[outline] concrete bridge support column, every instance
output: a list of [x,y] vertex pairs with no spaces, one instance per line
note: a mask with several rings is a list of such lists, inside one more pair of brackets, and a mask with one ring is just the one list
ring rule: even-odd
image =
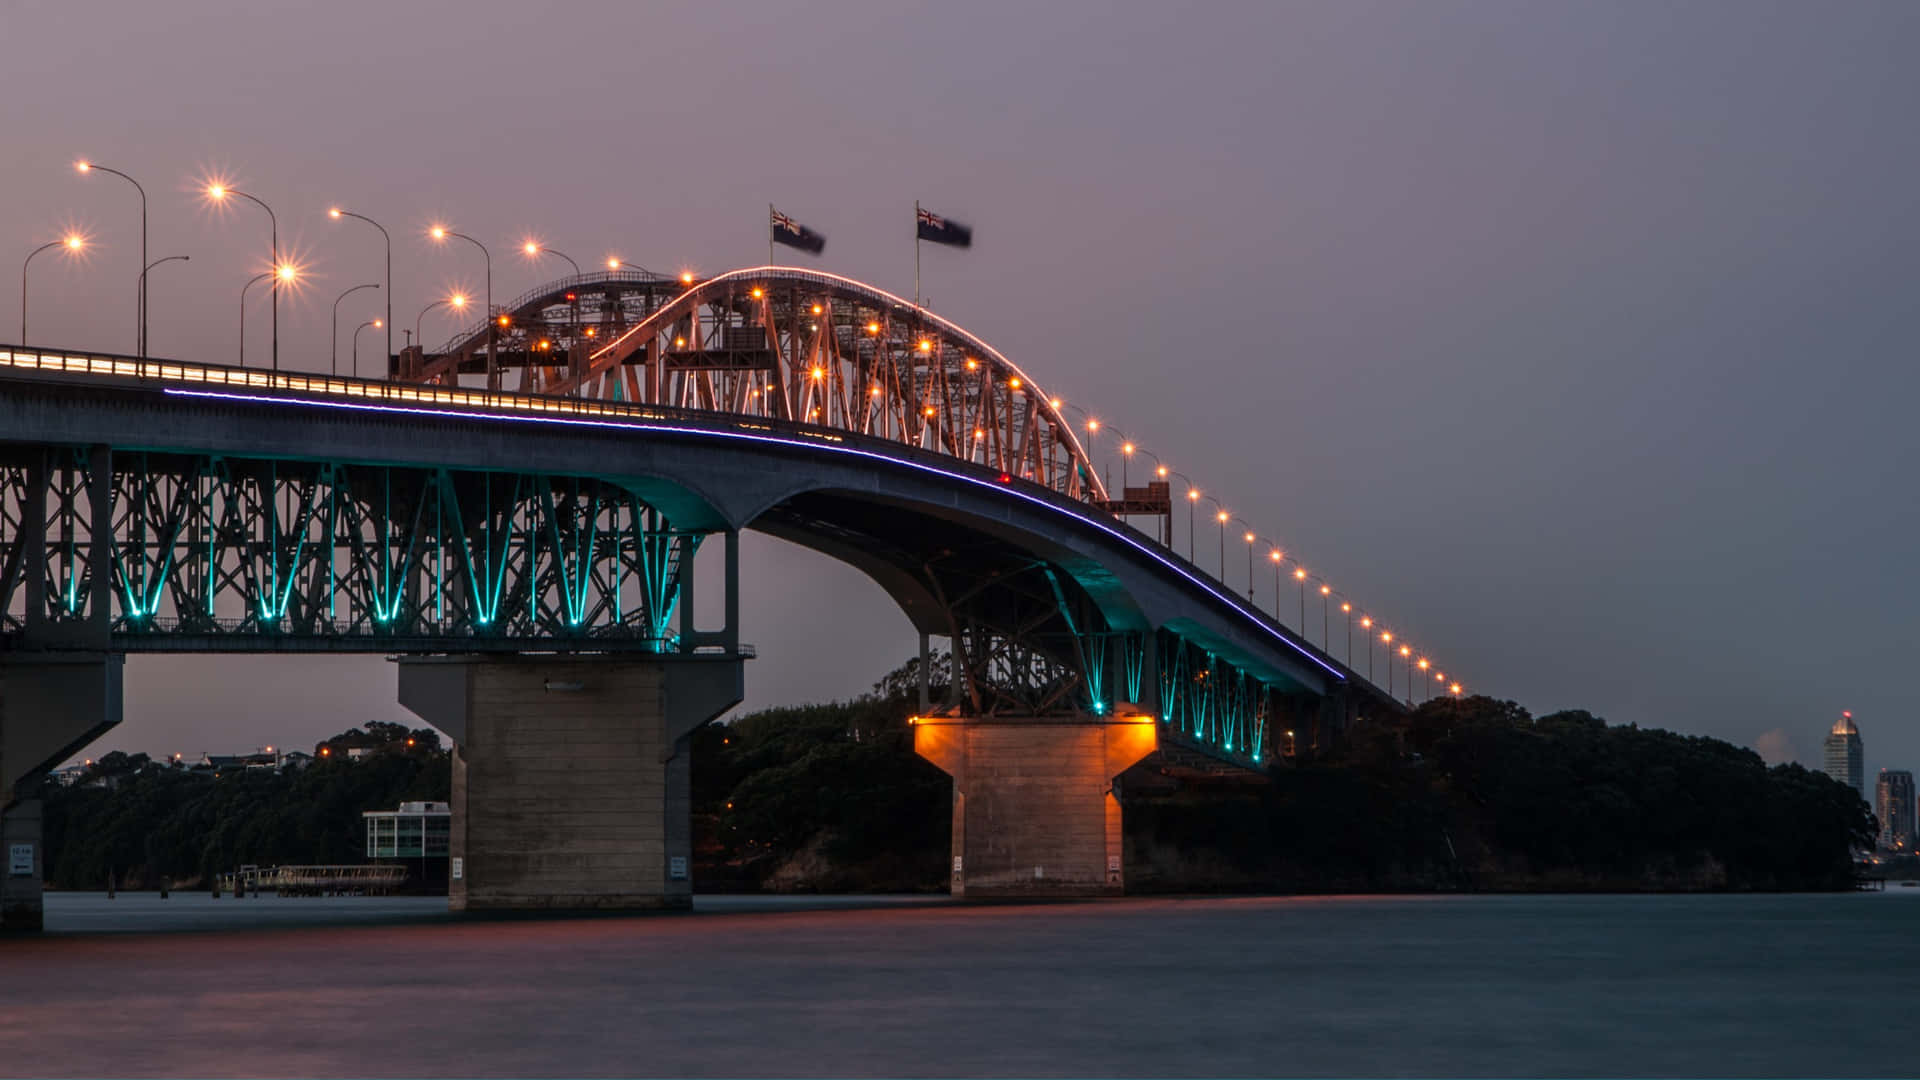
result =
[[915,717],[915,751],[953,777],[952,895],[973,897],[1118,895],[1124,892],[1120,806],[1113,792],[1113,778],[1158,748],[1158,726],[1152,717],[1098,719],[1031,719]]
[[24,796],[32,783],[122,719],[123,657],[109,653],[70,653],[16,653],[0,657],[0,931],[33,933],[43,929],[42,891],[46,867],[40,800]]
[[401,659],[398,695],[402,704],[454,740],[450,905],[453,911],[655,909],[691,906],[690,734],[742,699],[743,663],[737,656],[468,657]]

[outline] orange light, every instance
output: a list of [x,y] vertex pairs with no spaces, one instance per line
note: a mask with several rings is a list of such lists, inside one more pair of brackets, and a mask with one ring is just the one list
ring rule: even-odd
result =
[[375,328],[384,328],[384,321],[380,319],[374,319],[371,325]]
[[1100,426],[1100,422],[1095,418],[1090,417],[1087,422],[1087,428],[1089,432],[1097,432]]
[[1410,655],[1410,649],[1408,646],[1402,645],[1400,652],[1401,656],[1405,657]]
[[978,370],[980,366],[980,361],[974,359],[970,355],[967,359],[967,371],[974,371]]
[[277,278],[283,282],[292,282],[297,278],[298,274],[297,268],[291,264],[282,263],[277,269],[276,274]]
[[609,257],[606,261],[607,269],[617,271],[621,265],[621,260],[616,257]]
[[1134,444],[1127,442],[1123,443],[1122,450],[1124,454],[1131,456],[1135,451]]
[[761,299],[764,295],[764,290],[758,287],[756,287],[751,290],[750,294],[753,299]]
[[686,343],[685,338],[677,336],[674,340],[675,347],[684,347]]
[[1159,465],[1156,471],[1159,477],[1164,478],[1168,476],[1169,468],[1165,465]]
[[1022,380],[1016,377],[1011,379],[1010,379],[1008,384],[1010,389],[1017,390],[1021,389],[1022,385]]
[[1244,534],[1244,541],[1250,544],[1254,542],[1256,538],[1253,532],[1249,531]]
[[64,238],[63,242],[67,250],[76,251],[83,249],[86,243],[86,238],[80,234],[76,233],[70,233]]
[[227,189],[221,184],[216,183],[208,186],[206,192],[209,197],[217,201],[224,199],[227,193]]
[[551,342],[546,339],[542,339],[539,343],[539,348],[544,350],[551,348]]
[[1352,607],[1350,603],[1343,603],[1341,607],[1343,613],[1351,613]]
[[1054,398],[1050,400],[1050,407],[1056,411],[1061,408],[1062,402],[1060,398]]
[[1330,586],[1323,584],[1320,590],[1321,594],[1324,596],[1330,595]]
[[1223,524],[1228,520],[1229,516],[1227,511],[1222,510],[1218,512],[1216,516],[1218,521]]
[[[930,340],[926,339],[921,339],[917,344],[918,350],[923,353],[929,353],[932,349],[932,344]],[[968,366],[970,371],[975,365],[973,361],[969,359]]]
[[75,163],[76,170],[82,173],[88,172],[92,168],[91,163],[83,159]]
[[926,406],[923,410],[924,415],[928,417],[932,417],[936,415],[936,409],[932,406]]
[[1455,683],[1450,686],[1451,693],[1457,696],[1462,692],[1461,684]]
[[816,316],[822,314],[823,310],[822,306],[818,304],[811,305],[811,313]]
[[1363,616],[1361,623],[1362,627],[1370,629],[1373,624],[1373,620],[1367,616]]
[[523,252],[529,256],[537,256],[540,250],[540,246],[536,242],[530,241],[526,241],[523,245]]
[[811,377],[817,381],[823,379],[825,373],[823,368],[817,367],[811,368]]
[[329,208],[329,216],[335,219],[339,219],[343,214],[339,208]]
[[1200,493],[1197,488],[1188,488],[1187,496],[1190,501],[1196,501],[1200,497]]
[[1393,639],[1393,636],[1390,631],[1382,631],[1381,640],[1386,643],[1390,643]]
[[1418,660],[1419,668],[1424,671],[1429,669],[1429,662],[1425,657]]
[[690,271],[683,271],[679,277],[681,285],[691,285],[694,281],[694,274]]
[[587,327],[584,332],[585,336],[591,338],[596,336],[596,328],[592,327]]
[[881,388],[877,386],[870,387],[869,393],[871,397],[876,397],[880,396],[882,392]]
[[1283,560],[1283,553],[1277,549],[1272,549],[1269,554],[1270,560],[1277,564]]
[[1297,580],[1304,581],[1308,575],[1304,568],[1297,568],[1294,575]]
[[464,308],[468,302],[467,297],[462,294],[455,294],[448,299],[449,305],[457,309]]
[[447,234],[447,230],[443,226],[435,225],[430,228],[429,233],[430,237],[435,240],[444,240]]
[[976,428],[973,433],[973,437],[976,439],[980,439],[984,438],[984,432],[982,429]]
[[498,317],[498,325],[505,327],[510,324],[510,317],[504,314]]
[[881,328],[879,322],[868,322],[866,329],[869,334],[877,335],[879,333]]

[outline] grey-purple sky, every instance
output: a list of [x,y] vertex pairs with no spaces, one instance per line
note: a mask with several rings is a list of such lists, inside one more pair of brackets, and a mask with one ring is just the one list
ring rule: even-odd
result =
[[[71,168],[84,155],[141,178],[150,194],[152,256],[191,255],[153,272],[151,349],[157,356],[233,359],[241,283],[265,261],[265,218],[250,207],[209,213],[194,190],[216,173],[271,202],[313,282],[281,311],[283,364],[325,368],[333,296],[381,274],[377,233],[324,215],[337,202],[395,231],[395,316],[401,325],[451,285],[479,288],[475,253],[434,248],[421,231],[439,218],[493,246],[497,300],[559,274],[564,264],[529,265],[513,249],[529,233],[584,262],[614,253],[653,268],[717,270],[764,261],[768,201],[829,237],[823,267],[899,291],[911,289],[913,200],[976,225],[973,251],[928,251],[925,288],[935,308],[995,343],[1052,392],[1121,427],[1486,693],[1720,737],[1812,762],[1831,718],[1853,708],[1873,767],[1920,767],[1915,654],[1916,303],[1920,6],[1870,3],[934,4],[86,3],[0,3],[0,239],[17,259],[73,222],[98,245],[77,267],[50,251],[33,264],[32,325],[36,342],[130,352],[139,254],[133,189]],[[127,722],[93,747],[187,752],[309,742],[367,718],[405,719],[380,658],[136,658],[129,663]],[[857,693],[916,647],[907,623],[865,578],[822,558],[758,537],[746,549],[750,705]],[[342,305],[345,329],[382,310],[378,291]],[[254,304],[248,357],[266,357],[267,310]]]

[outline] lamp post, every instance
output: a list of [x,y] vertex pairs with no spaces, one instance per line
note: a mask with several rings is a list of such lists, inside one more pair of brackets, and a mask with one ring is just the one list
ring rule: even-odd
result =
[[[120,177],[134,186],[139,194],[141,205],[141,264],[147,266],[148,237],[147,218],[147,201],[143,186],[125,173],[83,159],[75,163],[76,170],[84,175],[97,170]],[[147,346],[147,312],[146,295],[143,280],[137,303],[137,355],[145,359]]]
[[1244,539],[1247,545],[1248,567],[1248,594],[1250,606],[1255,604],[1254,595],[1254,545],[1257,535],[1250,530],[1244,533]]
[[1219,509],[1216,514],[1216,519],[1219,526],[1219,546],[1220,550],[1219,567],[1219,580],[1223,587],[1226,583],[1225,572],[1224,553],[1225,526],[1231,515],[1224,509]]
[[623,269],[630,269],[652,277],[660,277],[664,276],[639,265],[628,262],[616,256],[609,256],[605,261],[608,270],[616,272]]
[[21,329],[19,343],[24,346],[27,342],[28,314],[28,269],[33,258],[42,252],[57,247],[63,247],[71,254],[76,254],[85,248],[86,238],[78,233],[70,233],[60,240],[50,241],[35,248],[23,259],[21,299]]
[[1282,573],[1282,567],[1284,560],[1284,553],[1275,547],[1269,551],[1270,560],[1274,565],[1275,576],[1274,581],[1274,594],[1275,598],[1273,610],[1274,618],[1277,623],[1281,621],[1280,610],[1280,604]]
[[[578,263],[566,254],[529,239],[522,244],[523,254],[531,261],[537,261],[542,254],[558,257],[569,264],[573,271],[572,285],[577,285],[584,276]],[[577,299],[569,299],[569,333],[568,354],[570,371],[577,370],[578,364],[579,331],[578,320],[579,305]],[[569,296],[578,295],[570,287]]]
[[1330,596],[1331,590],[1329,585],[1323,583],[1319,589],[1323,599],[1323,637],[1322,644],[1323,650],[1330,654],[1330,634],[1329,630],[1330,616]]
[[1371,630],[1373,622],[1370,616],[1363,615],[1360,622],[1368,644],[1368,678],[1371,683],[1373,679],[1373,636]]
[[[143,314],[146,308],[145,299],[147,288],[147,280],[151,270],[158,266],[171,261],[190,261],[190,256],[184,255],[177,255],[162,258],[147,264],[141,273],[138,291],[141,298],[141,305]],[[145,329],[143,324],[141,354],[145,356]]]
[[1306,589],[1306,582],[1308,574],[1304,567],[1297,566],[1294,575],[1299,585],[1300,595],[1298,630],[1303,640],[1305,639],[1304,604]]
[[465,240],[481,250],[485,266],[484,316],[487,333],[488,359],[487,366],[487,389],[496,389],[496,338],[491,299],[491,266],[490,253],[485,246],[470,236],[435,225],[430,229],[429,234],[435,241],[443,241],[449,237]]
[[207,188],[207,195],[216,202],[221,202],[229,195],[239,196],[253,202],[267,212],[270,221],[273,276],[275,280],[272,287],[272,317],[271,360],[273,371],[278,371],[278,348],[277,325],[278,299],[281,283],[293,279],[289,268],[282,265],[277,239],[277,217],[271,207],[261,199],[247,192],[215,183]]
[[391,240],[387,230],[379,223],[368,217],[337,207],[329,209],[329,215],[334,219],[351,218],[368,223],[381,232],[385,249],[385,288],[386,310],[383,324],[386,331],[386,347],[389,358],[394,354],[391,348],[392,317]]
[[369,288],[376,289],[382,287],[377,283],[368,283],[354,286],[342,292],[333,303],[330,325],[331,334],[330,353],[330,374],[337,375],[337,324],[338,308],[341,301],[354,292]]
[[380,328],[385,325],[382,319],[373,319],[362,323],[355,329],[352,340],[352,371],[353,377],[358,378],[357,361],[357,341],[359,332],[369,326]]
[[422,353],[424,357],[424,340],[420,334],[421,320],[426,313],[441,305],[447,305],[459,310],[463,309],[467,301],[463,294],[454,294],[449,297],[434,301],[425,306],[417,316],[413,334],[415,340],[422,340]]
[[1195,562],[1195,534],[1194,507],[1200,497],[1198,489],[1190,486],[1187,491],[1187,497],[1189,504],[1189,563]]
[[1346,617],[1346,635],[1347,639],[1345,664],[1351,669],[1352,657],[1352,633],[1353,629],[1352,606],[1350,602],[1343,602],[1342,609]]
[[239,326],[240,330],[239,363],[241,367],[245,366],[244,356],[245,348],[245,311],[246,295],[251,286],[262,279],[275,276],[271,270],[256,275],[247,281],[242,289]]

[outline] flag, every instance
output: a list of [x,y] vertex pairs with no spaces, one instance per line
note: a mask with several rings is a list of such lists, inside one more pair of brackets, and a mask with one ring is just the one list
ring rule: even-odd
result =
[[964,248],[971,247],[972,231],[970,227],[940,216],[922,208],[916,207],[917,239]]
[[817,255],[823,251],[825,241],[824,236],[798,223],[790,217],[770,208],[771,240]]

